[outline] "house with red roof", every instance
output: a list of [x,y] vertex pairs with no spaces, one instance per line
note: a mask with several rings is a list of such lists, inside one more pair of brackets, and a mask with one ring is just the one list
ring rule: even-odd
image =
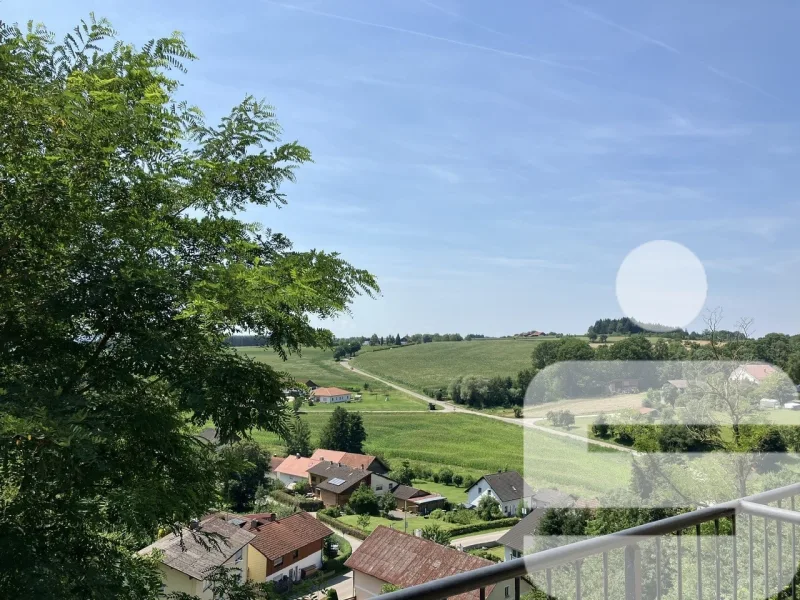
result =
[[379,458],[375,456],[324,449],[316,449],[310,458],[316,460],[333,462],[353,468],[358,469],[364,469],[374,473],[383,474],[387,473],[389,470],[386,464]]
[[321,461],[316,459],[298,456],[293,455],[285,458],[274,470],[278,480],[282,482],[287,487],[300,481],[308,481],[308,470]]
[[775,368],[767,364],[746,364],[739,367],[731,373],[730,380],[735,381],[746,381],[758,385],[769,376],[777,372]]
[[332,403],[349,402],[352,397],[352,393],[349,391],[334,387],[321,387],[314,389],[311,393],[312,400],[322,403]]
[[[401,588],[406,588],[467,571],[493,565],[491,561],[450,548],[432,541],[417,537],[380,525],[352,554],[344,565],[353,570],[353,590],[352,595],[355,600],[365,600],[380,595],[382,586],[388,583]],[[505,600],[514,596],[514,581],[511,579],[486,588],[485,593],[486,600]],[[462,594],[451,596],[448,600],[480,600],[480,591],[476,589]],[[532,588],[522,579],[522,595]]]
[[277,583],[297,582],[311,575],[322,567],[322,554],[325,539],[334,532],[307,512],[298,512],[277,521],[271,514],[245,515],[243,527],[255,536],[250,542],[247,564],[248,579],[256,582],[273,581]]

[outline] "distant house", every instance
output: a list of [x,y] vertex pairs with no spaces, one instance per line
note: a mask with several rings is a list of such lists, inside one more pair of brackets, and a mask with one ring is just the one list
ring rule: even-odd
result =
[[[179,535],[171,533],[139,551],[139,555],[149,555],[155,550],[159,550],[161,555],[159,567],[162,574],[163,584],[162,595],[174,592],[183,592],[204,599],[212,600],[211,584],[206,578],[211,570],[217,567],[240,568],[242,581],[247,577],[247,570],[249,555],[248,544],[257,536],[216,516],[204,520],[192,529],[184,528]],[[218,536],[215,543],[209,543],[207,534]]]
[[311,380],[307,380],[304,385],[310,389],[312,391],[320,387],[316,384],[316,383]]
[[344,506],[349,500],[351,494],[362,484],[370,486],[378,497],[390,492],[397,483],[382,475],[360,468],[356,469],[340,463],[325,461],[320,461],[308,470],[309,483],[314,491],[326,506]]
[[539,522],[548,508],[568,508],[576,505],[573,497],[557,490],[551,489],[545,489],[535,492],[533,502],[533,509],[520,521],[497,541],[505,548],[505,561],[518,558],[535,550],[534,537],[536,535]]
[[735,381],[744,381],[759,385],[765,379],[778,371],[775,368],[766,364],[746,364],[740,366],[731,373],[730,380]]
[[650,407],[641,407],[637,410],[638,414],[652,418],[658,417],[658,410],[654,408]]
[[[366,600],[381,594],[381,587],[387,583],[401,588],[405,588],[494,564],[490,561],[417,537],[380,525],[353,553],[344,565],[353,570],[353,586],[352,597],[356,600]],[[510,579],[485,588],[485,599],[490,600],[501,600],[514,597],[514,580]],[[475,590],[451,596],[448,600],[480,600],[480,590]],[[523,578],[521,592],[526,594],[531,588]]]
[[[250,543],[251,548],[248,557],[248,579],[256,582],[273,581],[277,583],[296,582],[311,575],[322,567],[322,555],[324,539],[333,533],[329,528],[306,512],[299,512],[276,521],[273,515],[264,520],[254,519],[258,522],[250,530],[255,536]],[[245,518],[260,517],[264,515],[246,515]]]
[[294,484],[300,481],[308,481],[308,470],[320,461],[314,459],[297,456],[289,456],[283,460],[279,466],[274,471],[277,475],[277,479],[287,486]]
[[405,512],[425,515],[437,509],[444,508],[446,502],[446,498],[440,495],[434,494],[424,490],[405,485],[397,485],[392,492],[396,499],[397,503],[397,508]]
[[618,394],[639,393],[639,385],[640,381],[637,379],[616,379],[608,383],[608,389],[611,394]]
[[317,388],[312,391],[312,396],[315,401],[322,403],[329,403],[350,402],[352,395],[352,393],[346,390],[334,387],[330,387],[326,388]]
[[316,449],[310,458],[317,460],[323,460],[340,463],[349,467],[365,469],[374,473],[383,474],[387,473],[389,470],[388,466],[379,458],[375,456],[323,449]]
[[513,516],[521,500],[527,510],[532,507],[534,492],[517,471],[507,471],[485,475],[467,490],[468,501],[467,506],[474,507],[478,506],[482,497],[487,495],[493,497],[500,503],[503,514],[509,516]]
[[668,380],[668,382],[672,387],[676,389],[680,392],[685,392],[688,388],[688,381],[684,379],[679,379],[675,380]]

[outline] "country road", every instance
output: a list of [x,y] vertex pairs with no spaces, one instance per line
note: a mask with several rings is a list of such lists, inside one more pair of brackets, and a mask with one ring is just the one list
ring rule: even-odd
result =
[[537,430],[552,435],[576,440],[585,443],[631,453],[636,453],[633,449],[626,447],[584,437],[571,433],[537,425],[537,421],[543,420],[543,417],[523,418],[513,418],[490,414],[472,410],[451,404],[451,403],[433,399],[427,396],[386,380],[354,367],[349,364],[349,360],[340,361],[342,367],[360,375],[373,379],[413,397],[436,405],[442,408],[442,412],[452,412],[463,413],[496,420],[511,424]]

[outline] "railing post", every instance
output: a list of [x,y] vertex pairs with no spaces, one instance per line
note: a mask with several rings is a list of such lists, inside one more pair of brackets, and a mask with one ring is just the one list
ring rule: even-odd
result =
[[633,544],[625,547],[625,600],[641,600],[642,596],[642,581],[641,558],[641,552],[637,544]]

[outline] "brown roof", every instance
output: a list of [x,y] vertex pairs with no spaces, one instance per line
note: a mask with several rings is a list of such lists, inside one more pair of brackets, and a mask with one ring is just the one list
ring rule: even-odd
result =
[[332,387],[320,387],[313,390],[313,396],[333,396],[352,395],[352,392],[340,388]]
[[299,512],[285,518],[262,525],[253,530],[255,537],[249,544],[267,558],[272,560],[304,547],[325,538],[333,533],[329,528],[306,512]]
[[[238,551],[254,539],[254,534],[215,516],[202,521],[197,530],[193,531],[185,528],[181,530],[181,536],[171,533],[139,551],[139,554],[148,555],[156,548],[164,552],[161,559],[162,563],[197,580],[203,580],[209,569],[222,565]],[[203,536],[208,533],[215,534],[222,537],[207,538]]]
[[270,471],[275,472],[278,467],[283,463],[285,459],[282,457],[276,457],[272,456],[270,460]]
[[329,461],[339,463],[354,468],[362,468],[369,469],[376,460],[383,466],[382,462],[376,456],[353,453],[322,449],[316,449],[312,455],[312,459]]
[[[434,542],[403,533],[380,525],[353,553],[345,563],[347,567],[372,576],[382,581],[404,588],[494,564],[490,561],[443,546]],[[479,589],[458,595],[451,596],[449,600],[479,600]],[[486,591],[487,598],[492,591],[489,586]]]
[[416,497],[429,495],[430,493],[424,490],[419,489],[409,486],[400,484],[391,492],[395,497],[400,500],[409,500]]
[[281,462],[274,472],[301,477],[306,477],[308,470],[320,461],[310,458],[293,456],[289,456]]
[[326,490],[337,493],[341,493],[347,491],[372,475],[370,471],[360,469],[356,469],[337,463],[325,461],[321,461],[309,469],[309,473],[327,478],[326,480],[318,484],[317,488]]

